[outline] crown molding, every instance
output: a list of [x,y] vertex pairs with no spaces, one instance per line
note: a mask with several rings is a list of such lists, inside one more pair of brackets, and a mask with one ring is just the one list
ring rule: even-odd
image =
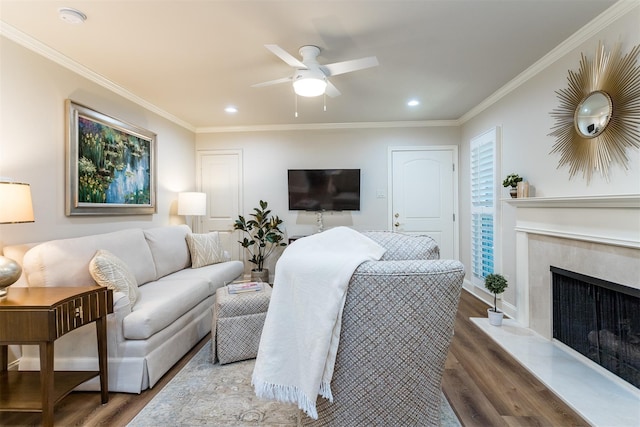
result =
[[42,56],[105,88],[180,126],[193,132],[195,131],[195,127],[189,123],[163,110],[151,103],[127,90],[117,84],[77,62],[24,33],[12,26],[0,20],[0,35],[1,35]]
[[93,71],[8,24],[0,20],[0,34],[30,50],[113,92],[170,121],[194,133],[219,133],[242,132],[279,131],[346,129],[429,127],[454,127],[460,125],[459,120],[413,121],[381,122],[329,123],[307,124],[263,125],[238,126],[228,127],[224,126],[206,127],[197,128],[191,124],[171,114],[127,90],[112,81]]
[[438,121],[346,123],[313,124],[305,125],[275,125],[236,127],[204,127],[196,129],[196,133],[249,132],[266,131],[279,131],[302,130],[380,128],[409,127],[460,126],[486,109],[546,69],[554,63],[572,51],[620,18],[634,9],[640,6],[640,0],[620,0],[614,4],[540,59],[535,63],[458,119],[454,120]]
[[289,124],[277,125],[259,125],[226,127],[222,126],[197,128],[195,132],[199,134],[216,133],[251,132],[280,131],[319,130],[354,129],[405,128],[432,127],[456,127],[460,125],[459,120],[434,120],[432,121],[404,121],[382,122],[360,122],[338,123]]
[[620,0],[591,21],[535,63],[461,117],[458,121],[463,124],[480,113],[523,84],[584,43],[618,19],[640,6],[640,0]]
[[640,209],[640,194],[620,194],[618,195],[603,195],[581,196],[540,197],[503,199],[503,201],[518,208],[577,208],[581,209],[588,208],[625,208]]
[[627,13],[640,6],[640,0],[620,0],[613,5],[531,66],[458,119],[454,120],[375,122],[343,123],[296,124],[274,125],[197,127],[173,115],[69,58],[4,22],[0,20],[0,34],[15,42],[113,92],[170,121],[188,130],[199,134],[208,133],[314,130],[396,128],[421,127],[454,127],[462,125],[541,72],[574,49]]

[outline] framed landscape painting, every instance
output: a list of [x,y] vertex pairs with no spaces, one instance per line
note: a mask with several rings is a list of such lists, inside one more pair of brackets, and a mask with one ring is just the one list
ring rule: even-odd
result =
[[66,215],[112,215],[153,214],[157,212],[156,199],[156,135],[149,131],[100,113],[67,99],[66,104],[67,118]]

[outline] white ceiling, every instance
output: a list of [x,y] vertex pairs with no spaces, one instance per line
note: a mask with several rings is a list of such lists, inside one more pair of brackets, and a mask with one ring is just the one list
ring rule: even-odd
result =
[[[612,5],[615,0],[501,0],[287,1],[139,0],[135,1],[73,0],[64,1],[0,0],[0,17],[6,30],[24,40],[34,39],[166,113],[191,128],[367,122],[457,120]],[[327,112],[323,111],[323,98],[298,98],[298,118],[294,118],[295,98],[290,84],[254,88],[250,85],[290,75],[293,69],[266,49],[263,44],[277,44],[299,59],[298,48],[309,43],[321,47],[320,64],[376,55],[380,66],[334,77],[330,79],[343,95],[326,99]],[[77,8],[89,17],[83,25],[71,25],[58,18],[59,7]],[[420,107],[408,108],[405,103],[413,97],[421,101]],[[240,110],[232,116],[223,110],[230,103]]]

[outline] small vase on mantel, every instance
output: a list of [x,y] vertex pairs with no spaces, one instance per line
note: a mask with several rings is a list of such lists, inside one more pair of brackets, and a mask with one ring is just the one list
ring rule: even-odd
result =
[[529,183],[526,181],[522,181],[517,183],[517,188],[516,186],[517,194],[516,198],[528,198],[529,196]]
[[512,199],[513,198],[517,198],[517,187],[510,187],[509,193]]

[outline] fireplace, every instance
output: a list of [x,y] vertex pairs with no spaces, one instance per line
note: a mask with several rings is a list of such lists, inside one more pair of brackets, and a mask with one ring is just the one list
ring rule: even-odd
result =
[[554,338],[633,385],[640,388],[640,290],[552,266],[552,311],[553,315],[552,328]]
[[[622,341],[612,337],[622,335],[610,324],[620,324],[619,329],[638,334],[638,317],[626,324],[625,315],[619,315],[622,320],[612,321],[605,317],[599,326],[591,326],[582,336],[596,330],[591,336],[595,345],[589,344],[586,356],[555,339],[551,266],[595,278],[621,285],[625,288],[640,292],[640,194],[632,195],[549,197],[507,199],[502,219],[504,223],[515,222],[515,236],[504,235],[506,249],[515,246],[516,263],[515,271],[507,265],[503,265],[506,274],[510,275],[514,286],[503,302],[503,308],[515,321],[504,328],[491,327],[486,321],[482,328],[524,366],[593,425],[637,425],[640,418],[640,389],[629,380],[625,380],[592,360],[588,353],[598,352],[598,348],[620,346]],[[625,349],[634,355],[638,348],[632,338],[625,342]],[[607,355],[598,355],[605,363],[614,364]],[[606,308],[600,312],[611,313],[616,309]],[[633,312],[639,312],[637,299]],[[603,328],[612,334],[602,333]]]

